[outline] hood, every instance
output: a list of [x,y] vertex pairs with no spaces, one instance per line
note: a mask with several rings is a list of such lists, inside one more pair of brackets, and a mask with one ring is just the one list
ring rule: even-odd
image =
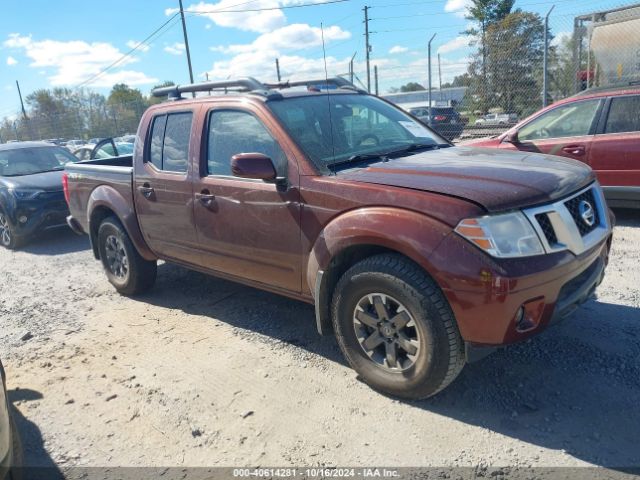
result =
[[563,197],[594,181],[595,176],[590,168],[583,163],[565,158],[534,153],[470,147],[451,147],[442,149],[427,151],[409,156],[371,164],[366,168],[350,169],[337,173],[342,178],[354,181],[408,188],[454,196],[477,203],[490,212],[509,210],[551,202]]
[[28,175],[5,177],[0,177],[0,184],[7,188],[18,189],[22,188],[27,189],[41,190],[49,192],[59,191],[63,191],[62,178],[64,171],[61,171],[54,171]]

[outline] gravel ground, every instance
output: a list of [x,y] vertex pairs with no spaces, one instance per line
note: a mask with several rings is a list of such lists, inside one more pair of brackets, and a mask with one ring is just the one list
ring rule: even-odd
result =
[[50,233],[19,252],[0,251],[0,355],[7,369],[10,398],[23,440],[26,464],[46,466],[257,466],[466,466],[483,469],[502,466],[640,466],[640,213],[620,210],[608,273],[595,297],[564,323],[527,342],[501,351],[466,368],[452,386],[431,400],[416,402],[397,401],[370,390],[345,364],[333,339],[316,336],[313,307],[163,263],[159,268],[158,283],[150,293],[135,299],[120,297],[111,288],[83,238],[64,230]]

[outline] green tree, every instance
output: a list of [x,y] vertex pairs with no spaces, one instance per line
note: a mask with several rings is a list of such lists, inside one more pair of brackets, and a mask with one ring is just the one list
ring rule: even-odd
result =
[[[467,14],[466,18],[471,21],[472,26],[463,33],[472,37],[472,44],[478,45],[479,49],[479,54],[475,60],[481,75],[486,84],[487,70],[487,32],[491,26],[502,21],[511,13],[515,0],[471,0],[471,3],[467,10]],[[488,107],[486,95],[484,91],[478,91],[475,96],[479,96],[482,110],[486,110]]]
[[492,108],[500,108],[505,112],[525,115],[534,112],[540,105],[543,47],[543,21],[538,14],[517,10],[498,21],[493,22],[487,27],[481,48],[473,57],[469,68],[470,86],[467,101],[474,109],[485,112]]
[[[158,97],[154,97],[154,96],[150,94],[147,100],[148,104],[151,105],[157,104],[162,102],[165,98]],[[157,88],[159,88],[176,85],[175,82],[171,81],[165,81],[160,84],[156,85],[151,89],[152,91]]]
[[116,84],[112,89],[107,99],[108,113],[112,120],[115,131],[115,135],[119,135],[136,131],[140,119],[144,111],[147,107],[147,103],[140,90],[131,88],[125,84]]

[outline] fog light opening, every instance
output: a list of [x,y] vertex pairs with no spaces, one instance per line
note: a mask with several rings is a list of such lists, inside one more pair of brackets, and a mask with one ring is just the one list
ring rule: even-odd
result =
[[28,220],[28,217],[24,215],[20,215],[18,219],[19,223],[25,224]]
[[539,325],[545,305],[544,301],[544,297],[540,297],[528,301],[521,305],[514,318],[517,332],[526,332],[535,329]]

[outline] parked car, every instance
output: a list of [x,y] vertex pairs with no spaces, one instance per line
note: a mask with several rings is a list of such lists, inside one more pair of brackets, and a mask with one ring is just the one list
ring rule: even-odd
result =
[[17,248],[31,237],[46,229],[65,226],[65,219],[68,214],[68,208],[64,199],[62,183],[62,177],[65,163],[78,161],[67,149],[44,142],[20,142],[0,146],[0,245],[6,248],[13,249]]
[[502,114],[494,113],[492,114],[487,114],[480,118],[476,119],[475,124],[477,126],[503,126],[516,124],[518,120],[517,114]]
[[[319,333],[334,333],[348,362],[368,384],[387,393],[408,398],[433,396],[453,381],[465,364],[500,346],[525,340],[572,313],[601,283],[609,253],[613,220],[591,169],[581,163],[542,155],[454,146],[402,110],[337,78],[334,89],[296,90],[294,86],[316,85],[325,81],[296,82],[288,88],[265,85],[253,79],[155,89],[154,95],[168,94],[176,100],[152,106],[143,115],[137,136],[145,142],[131,155],[66,165],[66,193],[71,213],[68,222],[75,232],[89,234],[95,258],[101,260],[107,277],[118,292],[131,296],[149,289],[155,282],[158,258],[314,304]],[[181,93],[222,89],[235,85],[251,92],[180,99]]]
[[96,145],[85,145],[73,151],[74,156],[80,161],[99,158],[107,158],[124,155],[129,155],[133,153],[133,143],[123,142],[116,142],[111,139],[106,139],[101,141]]
[[409,112],[448,140],[452,140],[460,136],[464,128],[464,123],[456,110],[452,107],[432,107],[432,111],[433,121],[429,121],[429,107],[417,107],[409,109]]
[[15,424],[11,416],[10,411],[6,388],[6,375],[1,360],[0,362],[0,480],[12,480],[11,469],[15,466],[20,466],[21,450],[18,434]]
[[122,136],[114,138],[115,143],[116,142],[123,143],[128,143],[132,144],[135,142],[136,136],[137,135],[131,134],[127,134]]
[[545,153],[576,159],[588,165],[595,171],[610,206],[619,207],[640,208],[640,87],[631,87],[588,90],[556,103],[534,114],[498,137],[467,142],[467,145]]
[[73,139],[66,142],[65,147],[71,151],[85,145],[85,141],[77,139]]

